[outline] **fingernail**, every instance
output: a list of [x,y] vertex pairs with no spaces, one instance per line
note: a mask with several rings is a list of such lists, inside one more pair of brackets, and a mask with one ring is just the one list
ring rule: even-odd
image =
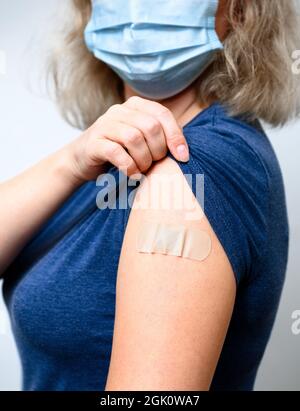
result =
[[189,159],[189,153],[187,147],[183,144],[178,146],[177,147],[177,153],[180,161],[185,162],[187,162]]
[[130,176],[130,179],[137,180],[141,180],[143,176],[143,174],[139,172],[137,172],[133,174]]

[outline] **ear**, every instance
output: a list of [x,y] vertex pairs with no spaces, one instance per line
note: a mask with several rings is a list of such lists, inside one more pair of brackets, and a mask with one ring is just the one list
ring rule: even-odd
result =
[[229,24],[227,18],[227,11],[229,3],[229,1],[227,0],[219,0],[219,3],[216,15],[216,31],[221,41],[224,41],[228,33],[229,28]]

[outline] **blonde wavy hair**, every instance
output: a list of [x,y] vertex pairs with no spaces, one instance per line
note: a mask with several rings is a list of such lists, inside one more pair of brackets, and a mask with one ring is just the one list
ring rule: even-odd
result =
[[[292,54],[300,45],[298,18],[295,0],[229,0],[227,15],[230,31],[224,42],[224,50],[217,53],[214,61],[208,70],[196,82],[200,102],[208,103],[213,99],[217,99],[228,107],[231,115],[245,114],[252,118],[259,118],[274,126],[284,125],[287,121],[298,116],[300,112],[300,76],[292,72],[293,63]],[[51,89],[54,93],[54,98],[63,116],[71,125],[83,129],[88,127],[112,105],[124,101],[122,80],[103,62],[94,57],[88,50],[85,44],[83,33],[91,14],[91,0],[68,0],[67,20],[61,30],[57,31],[56,47],[52,48],[48,63],[48,79],[52,85]]]

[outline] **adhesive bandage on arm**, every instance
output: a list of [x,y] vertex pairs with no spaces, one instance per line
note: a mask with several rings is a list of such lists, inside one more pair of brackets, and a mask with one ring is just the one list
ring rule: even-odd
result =
[[159,223],[147,221],[141,225],[137,238],[137,251],[141,253],[161,254],[181,257],[201,261],[205,259],[209,256],[211,249],[211,239],[207,232],[203,230],[187,227],[183,225]]

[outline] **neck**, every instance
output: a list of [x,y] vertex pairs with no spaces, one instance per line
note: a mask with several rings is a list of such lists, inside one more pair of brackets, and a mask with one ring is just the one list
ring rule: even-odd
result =
[[[195,116],[207,106],[202,105],[198,100],[194,84],[193,84],[176,95],[166,99],[160,100],[155,100],[170,110],[174,116],[179,126],[182,127],[195,117]],[[130,97],[138,94],[131,88],[125,82],[124,87],[124,96],[126,101]]]

